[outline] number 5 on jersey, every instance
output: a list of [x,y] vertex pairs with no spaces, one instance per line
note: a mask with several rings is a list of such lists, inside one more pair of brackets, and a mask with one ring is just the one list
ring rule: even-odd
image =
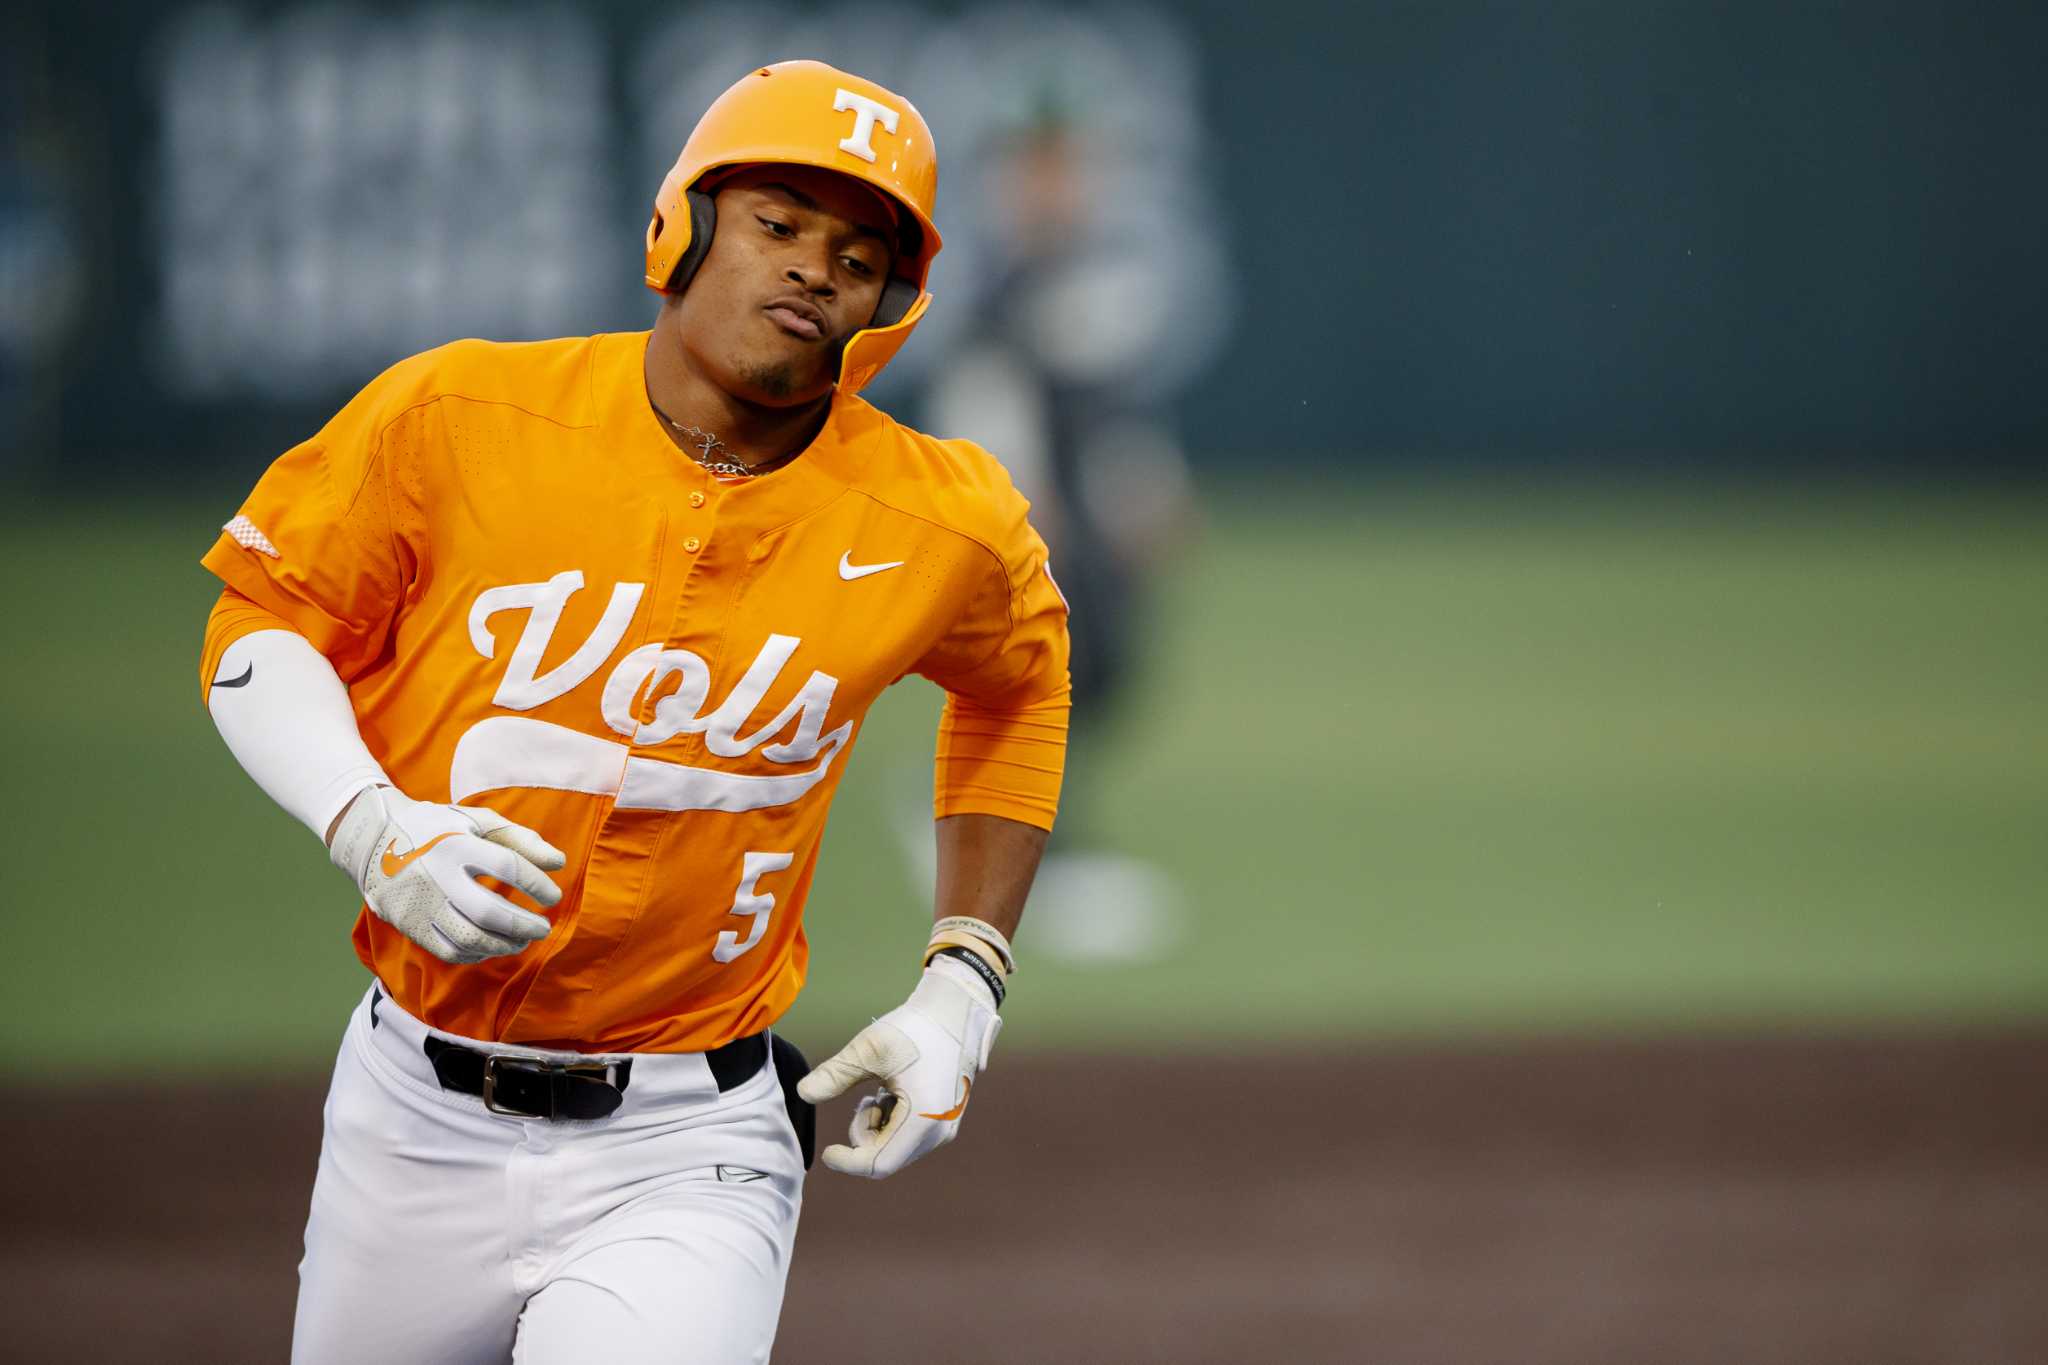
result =
[[747,852],[743,855],[742,873],[730,915],[749,917],[751,921],[744,941],[732,930],[721,931],[712,950],[713,959],[721,963],[730,963],[754,948],[763,937],[775,904],[775,895],[757,890],[758,879],[763,875],[788,868],[793,862],[793,853]]

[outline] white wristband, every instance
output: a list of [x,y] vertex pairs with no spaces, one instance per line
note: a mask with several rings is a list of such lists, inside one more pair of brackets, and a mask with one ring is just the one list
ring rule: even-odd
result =
[[323,841],[336,816],[365,788],[392,782],[365,746],[345,687],[330,662],[296,631],[274,629],[254,632],[234,641],[223,654],[208,692],[208,709],[231,752],[267,795]]

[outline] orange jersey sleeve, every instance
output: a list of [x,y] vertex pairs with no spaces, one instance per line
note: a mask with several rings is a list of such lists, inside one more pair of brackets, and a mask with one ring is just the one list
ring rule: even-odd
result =
[[1063,772],[1069,704],[1067,605],[1051,575],[1045,545],[1028,521],[1028,505],[990,456],[965,442],[950,442],[988,469],[987,576],[954,626],[917,670],[949,693],[940,723],[935,766],[934,818],[973,813],[996,815],[1051,829]]
[[1064,690],[1049,699],[1020,707],[990,708],[950,693],[941,717],[936,752],[934,818],[966,814],[992,814],[1050,830],[1056,816],[1068,732],[1069,694]]
[[252,600],[231,586],[225,586],[210,613],[204,634],[199,679],[202,703],[206,700],[223,654],[238,639],[260,630],[295,629],[292,624]]
[[389,632],[407,588],[419,572],[422,547],[418,510],[406,503],[397,469],[406,446],[418,443],[421,413],[410,405],[419,398],[427,372],[426,358],[416,356],[378,377],[315,435],[274,461],[201,561],[227,584],[307,638],[332,664],[346,683],[363,673],[386,649]]

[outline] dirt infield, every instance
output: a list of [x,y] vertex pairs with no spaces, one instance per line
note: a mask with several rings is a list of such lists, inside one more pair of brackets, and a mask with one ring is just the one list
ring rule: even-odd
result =
[[[788,1362],[1298,1362],[1853,1365],[2040,1365],[2048,1346],[2048,1033],[1990,1038],[1384,1047],[1317,1058],[1009,1059],[981,1090],[964,1140],[906,1176],[877,1186],[814,1174],[776,1358]],[[298,1243],[318,1139],[319,1086],[13,1094],[3,1122],[9,1361],[277,1361],[286,1355]]]

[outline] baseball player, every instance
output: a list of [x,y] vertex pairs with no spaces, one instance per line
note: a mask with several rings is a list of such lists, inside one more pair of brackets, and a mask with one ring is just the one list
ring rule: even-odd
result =
[[[955,1136],[999,1028],[1015,926],[1058,801],[1068,707],[1066,610],[1020,496],[989,454],[907,429],[857,397],[926,312],[937,169],[931,131],[908,100],[814,61],[750,72],[708,109],[661,188],[647,237],[646,282],[664,296],[651,332],[518,344],[463,341],[397,364],[268,470],[202,562],[226,584],[208,625],[201,677],[216,726],[252,778],[319,837],[362,894],[353,943],[375,978],[348,1025],[334,1070],[305,1245],[293,1351],[296,1361],[760,1361],[769,1357],[809,1159],[809,1105],[873,1081],[846,1142],[821,1153],[833,1171],[886,1177]],[[914,991],[813,1071],[769,1030],[803,985],[808,951],[801,921],[829,804],[867,709],[884,687],[915,671],[947,691],[936,757],[937,916]]]

